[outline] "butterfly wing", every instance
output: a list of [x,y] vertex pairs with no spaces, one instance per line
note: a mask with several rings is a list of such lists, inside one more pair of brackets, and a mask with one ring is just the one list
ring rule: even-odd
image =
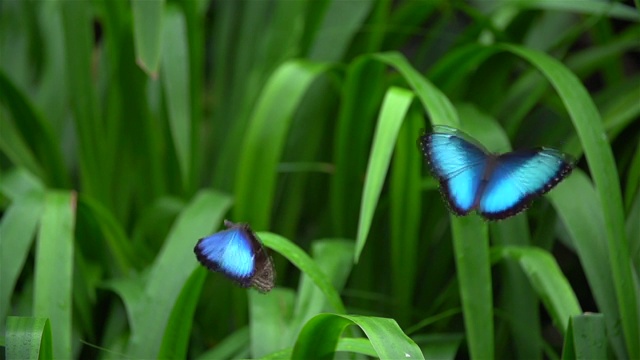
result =
[[447,131],[440,131],[425,135],[420,138],[420,147],[426,158],[431,171],[440,183],[440,188],[444,198],[452,211],[458,215],[464,215],[470,212],[476,205],[479,191],[489,157],[488,153],[481,147],[465,139],[459,132],[451,128],[445,128]]
[[573,165],[568,156],[557,150],[545,148],[513,152],[500,155],[496,160],[495,165],[480,200],[478,210],[485,218],[492,220],[502,219],[514,215],[527,208],[534,199],[549,191],[571,172]]
[[255,272],[254,251],[250,239],[241,228],[236,227],[216,233],[204,238],[200,239],[196,245],[194,251],[199,261],[208,268],[213,271],[221,272],[244,287],[249,287],[251,284],[251,278]]
[[260,292],[267,292],[272,289],[275,283],[275,272],[272,260],[266,250],[247,224],[235,224],[225,220],[228,229],[214,234],[199,240],[194,249],[197,259],[210,270],[220,272],[244,287],[255,286]]

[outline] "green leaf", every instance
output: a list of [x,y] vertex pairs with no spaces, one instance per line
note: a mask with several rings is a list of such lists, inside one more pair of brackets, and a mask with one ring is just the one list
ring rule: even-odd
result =
[[313,358],[322,359],[332,359],[337,347],[340,336],[346,327],[350,325],[357,325],[365,333],[379,358],[400,359],[400,358],[423,359],[422,353],[416,344],[408,337],[402,331],[395,321],[391,319],[350,315],[326,314],[320,314],[310,320],[302,330],[294,347],[292,358],[297,359]]
[[[13,161],[14,165],[23,166],[38,176],[49,185],[62,187],[68,185],[68,180],[63,161],[58,138],[56,138],[50,123],[45,120],[33,105],[28,96],[13,84],[3,71],[0,71],[0,102],[8,111],[7,115],[0,116],[0,149]],[[13,122],[9,121],[9,117],[13,117]]]
[[0,283],[0,319],[4,319],[10,309],[12,293],[22,270],[33,243],[34,236],[36,232],[42,213],[44,205],[44,192],[20,198],[4,211],[0,224],[0,272],[2,275],[2,280]]
[[605,331],[604,314],[593,314],[587,313],[580,315],[572,316],[568,326],[564,343],[562,357],[563,360],[584,359],[603,359],[607,358],[607,350],[606,343],[602,340],[606,338]]
[[387,92],[383,101],[375,133],[369,158],[363,191],[354,259],[357,262],[364,247],[371,225],[374,214],[386,176],[397,137],[401,126],[413,99],[413,94],[409,91],[400,88],[392,87]]
[[133,17],[133,24],[135,45],[137,62],[143,70],[153,77],[157,74],[162,48],[163,21],[165,0],[147,0],[145,1],[135,1],[131,2]]
[[[351,272],[353,265],[353,258],[354,246],[353,241],[345,239],[341,240],[333,239],[323,239],[314,241],[312,245],[313,260],[331,282],[336,291],[340,292],[343,288]],[[321,312],[330,310],[328,307],[329,303],[326,297],[322,296],[322,292],[305,272],[303,272],[298,288],[297,295],[293,317],[291,321],[287,338],[293,342],[303,325],[311,318]]]
[[189,66],[186,25],[183,14],[177,6],[171,5],[166,7],[162,38],[164,43],[162,53],[161,78],[168,111],[168,118],[173,142],[181,174],[182,185],[185,190],[190,183],[191,167],[190,157],[192,144],[192,118],[190,105]]
[[145,283],[146,287],[141,298],[136,298],[135,303],[129,304],[131,311],[132,334],[129,349],[131,356],[143,358],[156,358],[161,345],[162,337],[166,330],[167,323],[185,283],[198,265],[192,250],[198,239],[208,235],[220,223],[231,204],[230,199],[224,195],[212,191],[204,190],[198,193],[195,197],[179,216],[167,238],[164,245],[153,266]]
[[186,358],[191,333],[194,314],[199,297],[207,272],[203,267],[197,267],[192,273],[185,283],[172,309],[163,337],[158,355],[159,359],[175,359]]
[[237,169],[236,179],[234,217],[250,223],[254,229],[266,229],[270,221],[277,177],[277,166],[282,154],[294,111],[314,79],[327,70],[328,66],[308,63],[300,61],[290,61],[280,66],[273,74],[265,86],[251,119],[249,128],[244,139],[244,144]]
[[251,356],[257,358],[281,349],[288,345],[289,339],[282,335],[287,333],[290,322],[294,304],[295,294],[291,289],[281,288],[276,288],[267,294],[262,294],[256,291],[251,291],[248,293],[249,297]]
[[258,232],[257,235],[263,242],[265,246],[272,249],[282,255],[287,259],[307,276],[312,279],[315,284],[323,293],[327,299],[327,302],[332,306],[333,310],[339,313],[347,313],[338,293],[331,283],[329,279],[318,266],[309,255],[295,244],[289,240],[276,234],[265,232]]
[[72,358],[72,294],[74,251],[74,235],[76,204],[76,197],[75,193],[59,191],[50,191],[45,195],[44,207],[37,239],[33,312],[34,316],[49,319],[54,336],[53,353],[55,358],[67,359]]
[[7,359],[50,359],[54,358],[52,346],[52,334],[49,319],[45,318],[21,317],[16,317],[10,316],[7,319],[5,354]]
[[[596,303],[601,312],[606,314],[605,321],[608,329],[609,339],[616,353],[621,356],[624,354],[624,337],[614,336],[621,322],[621,315],[615,295],[615,286],[613,282],[611,270],[611,260],[607,251],[606,236],[603,216],[595,190],[589,179],[582,171],[577,170],[548,195],[557,211],[567,230],[580,261]],[[581,196],[574,196],[577,192]]]
[[609,256],[612,260],[612,271],[627,349],[629,358],[640,358],[640,344],[637,340],[640,336],[640,316],[638,308],[638,290],[631,286],[634,282],[630,266],[631,260],[624,227],[624,216],[619,177],[612,151],[608,143],[599,113],[587,91],[578,78],[569,71],[558,61],[545,54],[514,45],[500,45],[501,48],[524,58],[538,68],[554,87],[565,105],[580,139],[598,194],[603,209]]
[[470,353],[472,358],[487,359],[494,358],[494,336],[493,303],[491,268],[489,251],[488,227],[486,222],[477,215],[462,217],[457,217],[450,215],[452,231],[452,238],[456,259],[456,268],[462,304],[467,343],[469,347]]
[[416,195],[421,193],[422,167],[423,160],[421,152],[416,150],[416,137],[424,127],[424,121],[421,113],[414,107],[409,113],[406,120],[400,130],[395,148],[389,183],[390,191],[389,197],[390,201],[391,251],[391,271],[393,278],[392,282],[397,319],[402,325],[410,319],[411,303],[413,298],[418,268],[418,252],[420,237],[422,198]]
[[565,276],[563,274],[552,255],[544,250],[532,247],[510,246],[496,247],[492,250],[494,256],[500,259],[504,258],[517,260],[542,301],[558,329],[562,331],[566,330],[571,316],[580,314],[582,311],[574,292]]

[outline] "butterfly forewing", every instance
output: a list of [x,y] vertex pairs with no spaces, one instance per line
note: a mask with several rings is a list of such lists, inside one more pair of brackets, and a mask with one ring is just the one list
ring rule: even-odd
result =
[[451,209],[458,215],[464,215],[473,209],[486,165],[487,154],[483,149],[454,134],[446,133],[433,133],[424,136],[421,141],[421,146],[431,170],[440,183],[444,198]]
[[194,249],[197,259],[210,270],[220,272],[244,287],[255,286],[260,292],[267,292],[273,288],[275,281],[275,272],[271,258],[259,240],[246,224],[234,224],[225,220],[228,229],[214,234],[199,240]]

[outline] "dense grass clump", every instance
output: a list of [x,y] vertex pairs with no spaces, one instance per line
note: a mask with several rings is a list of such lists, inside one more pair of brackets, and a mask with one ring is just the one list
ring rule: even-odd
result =
[[[331,1],[273,0],[77,1],[2,1],[0,17],[0,330],[6,358],[292,358],[331,357],[337,352],[383,358],[640,358],[640,73],[640,15],[637,2],[575,1]],[[435,123],[460,128],[496,152],[542,145],[559,149],[577,159],[573,174],[523,213],[500,222],[487,222],[474,214],[459,218],[448,213],[415,141]],[[275,289],[265,295],[239,287],[199,265],[192,250],[199,239],[221,229],[224,219],[249,224],[272,253],[278,275]]]

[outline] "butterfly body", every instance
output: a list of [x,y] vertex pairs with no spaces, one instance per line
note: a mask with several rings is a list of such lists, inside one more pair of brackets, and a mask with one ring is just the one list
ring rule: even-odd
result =
[[262,244],[247,224],[235,224],[225,219],[225,225],[227,229],[203,238],[199,240],[194,249],[197,258],[200,263],[213,271],[220,272],[243,287],[254,287],[262,292],[268,292],[273,288],[275,280],[275,272],[271,258]]
[[568,156],[554,149],[540,148],[517,151],[501,154],[492,154],[460,131],[450,127],[438,126],[435,132],[421,136],[419,140],[419,146],[426,158],[431,171],[438,180],[445,200],[451,210],[458,215],[465,215],[475,210],[486,219],[493,220],[503,219],[516,214],[527,208],[534,199],[550,190],[571,172],[573,166]]

